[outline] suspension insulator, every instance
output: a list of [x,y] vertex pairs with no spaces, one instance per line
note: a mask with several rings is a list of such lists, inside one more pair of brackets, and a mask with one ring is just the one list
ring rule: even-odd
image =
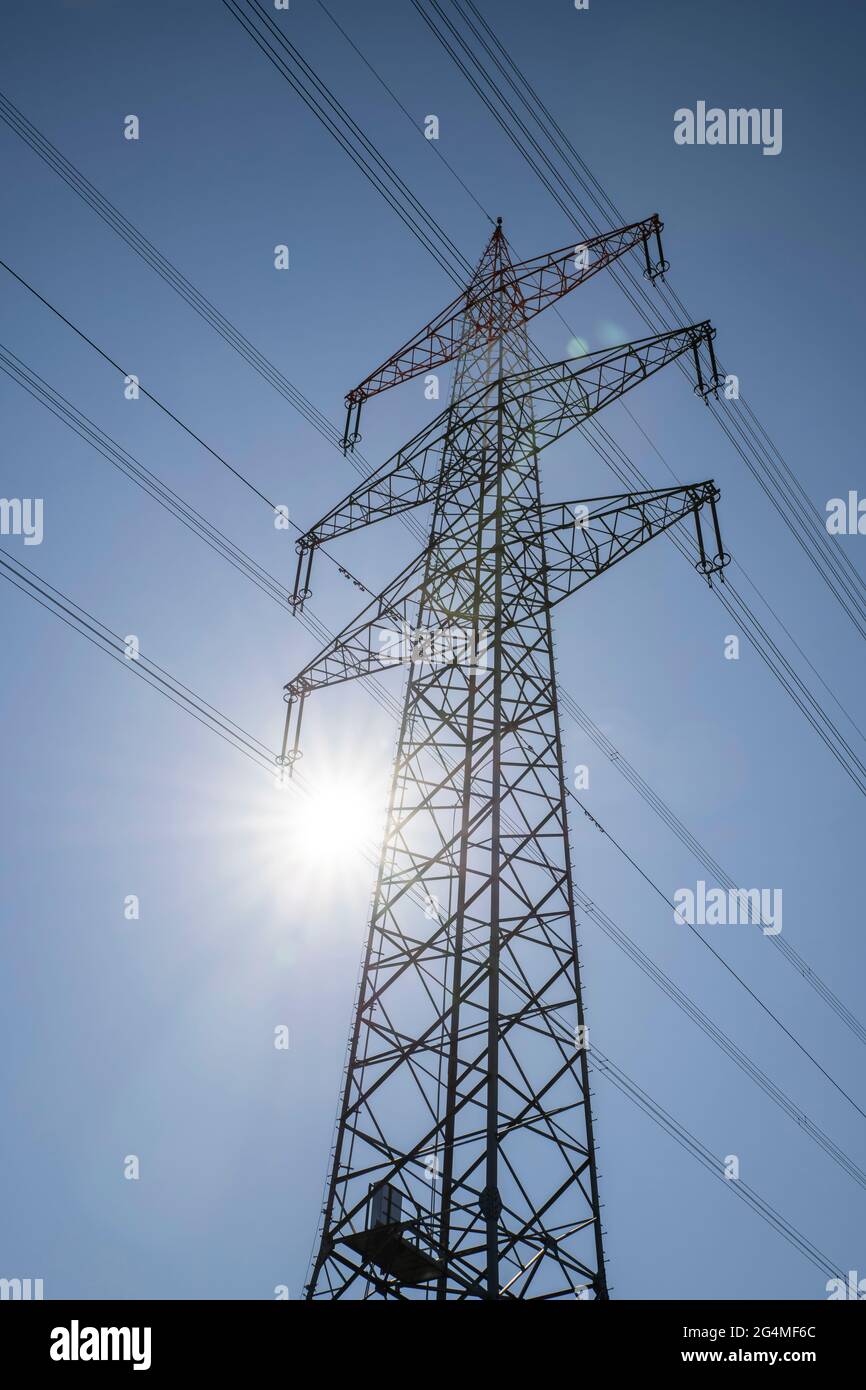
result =
[[[306,688],[297,689],[290,685],[284,688],[283,698],[287,706],[281,751],[276,760],[277,766],[289,768],[289,776],[291,779],[294,765],[302,755],[299,744],[305,697],[307,692]],[[297,703],[297,711],[292,748],[289,744],[293,707]]]
[[704,542],[700,513],[701,503],[696,501],[693,512],[699,556],[695,566],[699,573],[708,578],[713,567],[707,558]]
[[[719,376],[712,344],[713,329],[709,329],[702,338],[693,344],[693,349],[696,377],[695,393],[701,395],[707,405],[710,394],[717,397],[719,387],[722,383]],[[706,342],[712,371],[710,381],[705,381],[703,374],[700,361],[700,344]]]
[[651,260],[649,248],[649,236],[644,241],[644,246],[646,265],[644,276],[652,283],[659,279],[663,280],[666,273],[670,268],[670,262],[665,259],[661,239],[661,233],[663,226],[662,222],[657,222],[654,231],[656,243],[656,256],[655,263]]
[[347,413],[342,444],[342,450],[345,455],[353,451],[356,444],[360,441],[362,437],[359,431],[360,415],[363,402],[363,398],[355,401],[350,398],[347,401]]
[[724,582],[724,570],[731,562],[731,555],[724,550],[721,534],[716,504],[720,494],[717,488],[710,500],[710,506],[716,543],[716,556],[714,562],[714,572],[719,574],[720,582]]
[[712,372],[712,384],[710,388],[713,395],[718,399],[718,389],[724,384],[724,380],[719,372],[715,356],[713,341],[716,332],[711,328],[707,335],[706,341]]
[[708,557],[704,543],[700,514],[702,501],[696,502],[693,512],[699,556],[694,568],[707,579],[708,585],[712,587],[712,576],[717,576],[724,582],[723,571],[731,561],[731,556],[723,549],[716,507],[716,502],[719,496],[718,488],[713,490],[708,499],[711,513],[716,544],[716,553],[712,558]]
[[297,547],[299,557],[291,603],[291,608],[293,615],[303,611],[304,602],[311,594],[310,579],[315,545],[306,545],[300,540]]

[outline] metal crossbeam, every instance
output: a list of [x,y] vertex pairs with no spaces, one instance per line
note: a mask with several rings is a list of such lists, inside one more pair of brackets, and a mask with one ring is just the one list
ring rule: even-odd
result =
[[[426,551],[415,559],[300,671],[284,686],[288,706],[282,754],[288,764],[293,707],[297,703],[296,728],[300,723],[303,699],[313,690],[357,679],[400,665],[457,665],[471,657],[483,663],[487,655],[486,634],[481,632],[473,649],[472,592],[456,583],[448,590],[450,603],[430,613],[433,624],[420,631],[411,625],[430,579],[424,572]],[[541,506],[539,530],[527,529],[517,534],[514,559],[522,551],[521,558],[543,546],[547,560],[544,575],[527,567],[521,572],[523,606],[526,613],[553,607],[654,538],[707,506],[714,517],[719,491],[712,481],[595,500],[609,505],[590,511],[590,502],[580,500]],[[711,584],[713,574],[721,576],[729,558],[720,549],[710,561],[704,555],[702,531],[697,528],[702,560],[701,571]],[[459,579],[463,561],[447,557],[435,575],[440,585]],[[485,563],[491,562],[492,541],[481,555]],[[504,623],[501,633],[506,637],[513,623]]]
[[[514,265],[501,254],[501,219],[470,285],[430,322],[346,395],[347,417],[344,445],[349,450],[359,439],[360,408],[364,401],[420,374],[429,372],[454,360],[459,352],[494,342],[501,333],[516,329],[633,249],[643,246],[646,264],[645,274],[650,281],[663,276],[668,267],[661,248],[662,223],[656,213],[650,217]],[[507,319],[503,317],[503,281],[507,281]],[[655,237],[656,260],[650,258],[649,243]]]
[[[295,542],[299,555],[293,602],[299,610],[310,591],[312,555],[317,545],[435,500],[441,489],[454,496],[476,476],[480,457],[495,447],[500,394],[503,408],[515,413],[518,428],[533,430],[538,453],[669,364],[691,351],[697,367],[697,390],[716,389],[718,381],[712,345],[715,331],[707,321],[590,354],[512,373],[499,382],[482,383],[447,408]],[[443,477],[442,458],[446,448],[450,458],[448,474]],[[707,366],[701,370],[699,353],[707,352]],[[449,448],[452,440],[460,441],[457,450]]]

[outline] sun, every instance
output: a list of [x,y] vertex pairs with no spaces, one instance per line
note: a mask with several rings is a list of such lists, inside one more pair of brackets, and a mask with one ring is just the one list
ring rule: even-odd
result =
[[384,811],[381,799],[367,781],[358,775],[329,773],[320,776],[306,789],[293,796],[287,811],[287,828],[291,846],[291,854],[309,868],[338,869],[361,856],[377,855]]
[[376,878],[387,814],[390,782],[388,766],[381,756],[379,746],[368,747],[357,741],[354,748],[341,746],[315,750],[296,767],[292,776],[286,768],[256,783],[243,812],[230,800],[225,815],[235,829],[244,836],[248,861],[247,886],[260,893],[265,901],[282,898],[293,919],[303,920],[329,913],[334,920],[345,909],[357,915],[364,912]]

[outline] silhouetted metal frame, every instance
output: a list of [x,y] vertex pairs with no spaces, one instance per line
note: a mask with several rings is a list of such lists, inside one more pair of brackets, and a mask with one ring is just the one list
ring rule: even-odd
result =
[[[683,353],[693,351],[701,394],[717,385],[710,324],[704,323],[573,361],[529,369],[523,329],[515,338],[526,369],[506,373],[503,346],[520,303],[508,300],[507,247],[498,231],[476,275],[501,287],[503,331],[488,336],[499,347],[496,380],[489,365],[478,388],[457,390],[448,409],[301,539],[297,601],[309,587],[312,554],[322,541],[430,501],[435,505],[429,540],[423,551],[287,685],[285,760],[293,707],[298,709],[292,752],[298,753],[301,709],[309,691],[354,678],[384,666],[371,641],[377,625],[443,609],[441,595],[456,591],[452,613],[478,633],[490,578],[493,583],[494,669],[430,668],[410,663],[383,844],[356,1003],[318,1250],[306,1295],[339,1299],[357,1291],[406,1301],[413,1293],[362,1251],[389,1244],[352,1237],[367,1218],[367,1185],[404,1180],[406,1219],[394,1226],[394,1239],[413,1241],[429,1258],[420,1268],[442,1271],[424,1291],[443,1298],[607,1297],[587,1049],[576,1045],[558,1012],[568,1006],[584,1027],[562,743],[553,658],[552,609],[563,599],[691,514],[698,529],[699,571],[711,582],[725,567],[713,482],[587,500],[589,514],[576,520],[575,503],[542,504],[537,456],[545,446]],[[531,1198],[502,1143],[522,1131],[550,1144],[562,1160],[564,1177],[540,1205]],[[380,1092],[400,1074],[431,1115],[408,1149],[391,1141],[373,1111]],[[457,894],[446,915],[421,931],[401,912],[444,878]],[[392,992],[411,979],[422,992],[426,1023],[402,1032],[391,1012]],[[421,1166],[442,1144],[444,1155],[441,1195],[428,1214],[416,1199]],[[545,1080],[533,1082],[516,1053],[527,1032],[548,1042]],[[571,1191],[580,1192],[583,1215],[549,1228],[546,1217]],[[425,816],[436,829],[437,843],[422,854],[411,838],[411,822]],[[511,533],[504,533],[508,468],[518,468],[526,499],[509,494]],[[717,544],[715,558],[706,554],[699,516],[708,507]],[[541,946],[549,963],[542,976],[515,947]],[[502,692],[507,659],[511,706],[523,720],[506,726]],[[489,872],[468,871],[469,849],[488,855]],[[477,497],[477,515],[462,516],[459,499],[462,489]],[[500,1164],[507,1170],[515,1208],[500,1197]],[[568,1243],[592,1229],[594,1254]],[[511,903],[503,915],[498,889],[508,876]],[[550,1098],[564,1078],[571,1098],[556,1105]],[[505,729],[514,741],[506,766],[501,760]],[[367,1155],[361,1168],[354,1161],[356,1139]],[[709,372],[700,372],[700,352],[709,353]],[[503,1013],[503,989],[517,1004]],[[476,1025],[479,989],[487,1005]],[[487,953],[476,958],[484,928]],[[534,1292],[542,1268],[548,1285]]]

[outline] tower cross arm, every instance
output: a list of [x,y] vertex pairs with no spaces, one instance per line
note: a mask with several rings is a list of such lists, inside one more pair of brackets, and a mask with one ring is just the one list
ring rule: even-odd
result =
[[689,353],[693,354],[697,392],[705,396],[719,384],[713,348],[714,330],[708,320],[607,349],[506,375],[499,380],[479,386],[447,408],[297,540],[299,556],[294,593],[294,608],[301,608],[309,590],[313,553],[322,543],[426,503],[453,497],[476,478],[485,452],[495,445],[497,411],[504,408],[516,432],[529,438],[536,454],[668,365]]
[[688,354],[692,355],[696,379],[695,392],[705,397],[716,391],[721,383],[713,347],[715,331],[708,320],[579,357],[540,366],[505,378],[502,384],[503,405],[520,426],[521,420],[533,432],[536,451],[541,450],[606,406],[617,400],[666,366]]
[[453,611],[439,607],[430,610],[428,626],[422,629],[415,624],[427,586],[428,547],[424,549],[283,687],[287,710],[280,763],[291,767],[299,755],[299,736],[305,698],[313,690],[368,677],[401,665],[404,669],[416,663],[446,665],[458,661],[471,664],[484,661],[484,652],[475,650],[479,643],[472,624],[470,605],[461,606],[459,595],[465,569],[459,557],[437,569],[437,580],[455,593]]
[[[653,280],[667,269],[661,249],[660,234],[663,226],[656,213],[649,217],[521,262],[503,267],[501,258],[495,254],[497,240],[502,240],[501,227],[497,227],[483,262],[468,288],[345,396],[347,408],[359,407],[363,401],[421,373],[431,371],[453,360],[460,352],[493,340],[503,331],[520,326],[629,251],[644,245],[647,277]],[[496,308],[505,291],[512,309],[509,321],[504,323]],[[656,259],[650,258],[649,245],[651,237],[656,237]]]
[[[731,558],[723,550],[716,508],[719,491],[712,479],[699,483],[672,488],[583,501],[551,504],[541,507],[549,603],[554,606],[656,537],[690,516],[694,518],[699,558],[695,568],[711,583],[714,575],[720,576]],[[709,516],[715,554],[706,549],[700,515],[705,509]]]
[[407,619],[413,603],[417,604],[422,585],[425,552],[422,552],[393,580],[379,593],[284,686],[285,693],[291,699],[297,699],[313,689],[358,678],[395,664],[400,658],[389,650],[387,643],[379,640],[379,633],[398,632]]
[[297,540],[298,550],[309,550],[329,540],[433,500],[436,494],[442,462],[442,450],[454,429],[463,423],[464,412],[457,413],[450,405],[348,493]]
[[[313,556],[318,547],[331,540],[455,493],[477,477],[483,452],[494,431],[493,415],[482,412],[474,419],[450,405],[354,489],[347,494],[296,541],[298,559],[293,598],[293,609],[300,610],[309,595]],[[446,449],[449,455],[449,466],[443,475],[443,459]],[[459,430],[459,448],[449,448]]]

